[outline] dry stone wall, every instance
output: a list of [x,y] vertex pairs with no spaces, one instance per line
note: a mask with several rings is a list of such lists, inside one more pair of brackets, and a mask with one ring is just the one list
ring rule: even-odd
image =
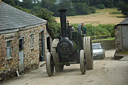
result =
[[116,48],[115,44],[115,40],[107,40],[103,41],[96,41],[92,43],[101,43],[101,44],[105,50],[115,49]]

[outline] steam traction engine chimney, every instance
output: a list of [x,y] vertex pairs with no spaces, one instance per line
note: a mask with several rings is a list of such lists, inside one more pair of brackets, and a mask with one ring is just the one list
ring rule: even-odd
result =
[[59,10],[60,14],[60,18],[61,28],[62,37],[67,37],[66,22],[66,11],[68,10],[64,9],[60,9],[62,10]]

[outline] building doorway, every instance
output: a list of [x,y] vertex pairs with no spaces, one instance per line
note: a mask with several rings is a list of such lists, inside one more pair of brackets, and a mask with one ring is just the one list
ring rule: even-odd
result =
[[24,55],[23,50],[23,38],[19,39],[19,72],[22,73],[24,68],[24,58],[23,53]]

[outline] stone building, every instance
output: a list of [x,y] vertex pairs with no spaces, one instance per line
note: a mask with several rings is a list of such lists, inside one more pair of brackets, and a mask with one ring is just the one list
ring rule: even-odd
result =
[[123,57],[124,56],[128,56],[128,18],[127,18],[115,26],[115,38],[116,50],[115,54],[114,59],[119,59]]
[[16,75],[16,73],[19,73],[26,72],[32,69],[38,68],[38,66],[40,62],[40,60],[44,59],[45,57],[46,52],[50,50],[50,46],[51,44],[52,38],[49,33],[48,29],[46,27],[47,21],[43,19],[41,19],[33,15],[26,13],[11,6],[5,3],[0,0],[0,80],[3,80],[7,78],[12,77]]

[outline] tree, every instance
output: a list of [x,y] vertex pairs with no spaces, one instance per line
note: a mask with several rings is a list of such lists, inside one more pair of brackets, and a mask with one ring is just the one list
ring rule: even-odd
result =
[[86,13],[86,15],[91,13],[95,13],[95,8],[94,7],[90,7],[85,3],[75,3],[74,5],[78,16],[79,15],[85,15]]
[[60,27],[59,26],[53,17],[53,12],[52,12],[45,8],[42,8],[38,14],[36,15],[39,17],[48,21],[47,22],[48,27],[51,31],[55,38],[56,37],[57,37],[59,33],[58,32]]
[[122,14],[126,16],[128,16],[128,0],[123,0],[121,1],[120,1],[119,5],[118,10],[121,10]]
[[67,14],[68,16],[72,16],[76,15],[76,10],[74,6],[70,0],[66,0],[68,1],[64,1],[59,4],[59,9],[67,9],[66,15]]
[[1,0],[4,2],[13,6],[17,6],[19,4],[19,0]]
[[31,9],[33,6],[32,0],[23,0],[23,2],[20,2],[20,6],[24,8]]
[[39,2],[39,0],[33,0],[31,1],[35,4]]

